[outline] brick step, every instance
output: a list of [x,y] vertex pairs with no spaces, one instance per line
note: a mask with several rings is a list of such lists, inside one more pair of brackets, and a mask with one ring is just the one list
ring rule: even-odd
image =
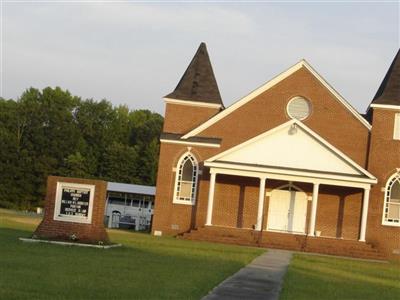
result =
[[261,244],[260,246],[264,248],[280,249],[284,250],[299,251],[301,250],[287,245],[268,244]]
[[302,243],[302,242],[297,239],[296,236],[292,235],[275,233],[269,233],[265,235],[263,235],[261,243],[264,244],[276,247],[285,247],[285,249],[290,247],[296,249],[301,249]]
[[221,230],[210,228],[200,228],[195,231],[192,231],[188,234],[194,237],[197,237],[202,238],[202,237],[206,238],[210,236],[218,238],[225,238],[234,239],[252,242],[256,242],[257,238],[257,234],[255,236],[251,230],[239,231],[229,230],[231,229],[225,230]]
[[322,245],[332,247],[348,248],[369,249],[376,249],[370,244],[353,240],[337,240],[333,239],[329,240],[330,239],[324,239],[318,240],[318,238],[307,238],[306,242],[308,246],[318,246]]
[[302,251],[308,252],[312,252],[326,254],[335,255],[339,255],[355,257],[370,258],[375,258],[379,259],[379,258],[383,259],[385,257],[381,253],[364,251],[345,251],[329,249],[312,249],[306,248]]
[[301,251],[301,247],[298,245],[278,244],[280,243],[261,243],[260,246],[263,247],[268,248],[281,249],[297,251]]
[[354,245],[335,245],[320,243],[322,244],[310,244],[306,242],[305,245],[307,247],[313,248],[314,247],[318,248],[319,247],[329,248],[345,250],[347,249],[350,250],[358,250],[367,251],[369,250],[378,251],[377,249],[370,246]]
[[307,243],[311,244],[316,243],[320,244],[323,243],[328,243],[332,245],[344,246],[345,245],[367,245],[371,247],[373,246],[369,244],[364,242],[360,242],[356,240],[350,240],[338,239],[320,238],[308,237],[307,239]]
[[198,236],[194,237],[190,236],[186,238],[184,238],[189,240],[204,241],[216,243],[231,244],[249,246],[256,246],[254,242],[245,241],[243,240],[239,240],[235,238],[222,238],[220,237],[216,238],[203,236]]
[[380,253],[378,249],[374,248],[370,245],[369,244],[355,245],[344,245],[338,246],[340,245],[323,244],[315,245],[317,244],[311,245],[307,243],[304,248],[309,251],[330,251],[356,253],[365,253],[378,254]]
[[304,247],[311,249],[315,248],[334,249],[345,251],[347,250],[350,251],[364,251],[379,252],[378,249],[374,248],[370,245],[366,244],[362,245],[356,245],[358,244],[352,245],[335,245],[322,243],[318,244],[315,243],[313,244],[306,242]]
[[210,228],[206,227],[208,228],[198,228],[196,232],[215,235],[221,236],[222,235],[227,236],[244,237],[248,237],[249,235],[253,235],[254,232],[251,230],[240,230],[222,229],[223,230],[216,228]]
[[295,249],[301,249],[302,247],[302,245],[298,243],[290,243],[282,241],[278,241],[274,242],[266,240],[262,240],[261,243],[261,245],[265,245],[279,247],[289,247]]
[[347,250],[328,248],[322,248],[324,247],[316,248],[311,248],[305,247],[304,250],[314,252],[322,252],[320,251],[329,252],[333,252],[338,253],[338,252],[342,253],[357,254],[376,255],[380,255],[380,253],[376,251],[360,250]]
[[237,237],[233,236],[226,236],[220,235],[222,236],[216,236],[201,234],[187,234],[189,235],[184,235],[184,238],[193,239],[209,240],[218,241],[228,241],[234,243],[234,242],[242,244],[245,243],[251,245],[255,245],[257,241],[253,239],[248,237],[246,238]]
[[329,248],[325,248],[321,246],[322,247],[316,247],[312,248],[308,247],[303,248],[307,251],[314,251],[318,252],[325,251],[332,252],[351,253],[355,253],[360,254],[364,253],[373,255],[378,254],[380,254],[380,252],[372,250],[358,250],[344,249],[336,248],[338,249]]
[[195,240],[219,243],[261,247],[290,250],[296,251],[317,253],[329,255],[346,256],[356,258],[373,259],[385,261],[386,257],[370,244],[353,240],[347,240],[316,237],[315,238],[302,235],[295,235],[276,232],[263,232],[261,238],[259,232],[248,229],[239,229],[219,227],[201,227],[192,230],[179,236],[179,238],[191,240]]

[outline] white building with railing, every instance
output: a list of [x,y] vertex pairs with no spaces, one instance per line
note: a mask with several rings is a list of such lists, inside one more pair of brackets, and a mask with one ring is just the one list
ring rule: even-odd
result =
[[108,182],[105,215],[105,223],[108,228],[132,229],[136,231],[150,231],[154,206],[154,201],[156,188],[153,186],[146,186],[142,185]]

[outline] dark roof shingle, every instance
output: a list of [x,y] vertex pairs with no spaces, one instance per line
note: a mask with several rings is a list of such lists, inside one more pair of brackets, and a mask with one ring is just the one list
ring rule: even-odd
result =
[[400,105],[400,49],[399,49],[383,80],[373,100],[372,99],[372,104],[396,105]]
[[164,97],[175,99],[210,103],[223,105],[218,86],[214,74],[205,43],[201,43],[196,53],[182,77],[179,82],[174,91],[166,96]]

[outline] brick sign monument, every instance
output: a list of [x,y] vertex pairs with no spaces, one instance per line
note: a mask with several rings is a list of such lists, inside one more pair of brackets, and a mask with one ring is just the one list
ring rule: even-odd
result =
[[39,238],[66,241],[74,241],[86,243],[108,243],[109,239],[104,227],[104,213],[106,197],[107,185],[106,181],[63,177],[49,176],[47,182],[47,192],[45,202],[44,218],[33,235]]

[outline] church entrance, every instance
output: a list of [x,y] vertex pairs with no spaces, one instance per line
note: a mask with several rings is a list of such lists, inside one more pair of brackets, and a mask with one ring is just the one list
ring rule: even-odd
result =
[[267,230],[276,231],[295,233],[306,233],[307,195],[293,186],[289,185],[288,186],[273,190],[271,193],[268,212]]

